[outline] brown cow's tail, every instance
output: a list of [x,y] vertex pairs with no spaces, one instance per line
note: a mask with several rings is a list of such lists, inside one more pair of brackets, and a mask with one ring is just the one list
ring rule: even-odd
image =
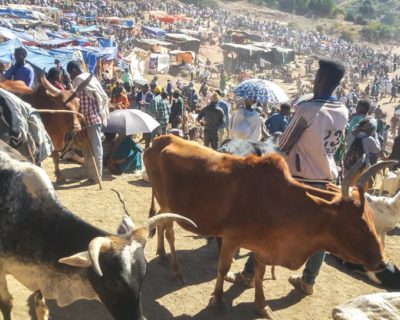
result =
[[[152,188],[151,205],[151,206],[149,210],[149,219],[155,216],[157,213],[155,205],[155,198],[154,191]],[[149,236],[150,238],[154,237],[154,236],[156,232],[156,228],[155,228],[150,232]]]

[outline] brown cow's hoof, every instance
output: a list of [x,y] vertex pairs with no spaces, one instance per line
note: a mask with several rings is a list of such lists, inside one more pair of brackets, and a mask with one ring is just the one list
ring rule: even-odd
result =
[[268,306],[263,307],[265,308],[257,309],[257,312],[265,319],[274,319],[274,314],[270,307]]
[[214,294],[209,301],[209,307],[210,305],[213,309],[214,308],[219,311],[227,311],[228,309],[228,307],[223,299],[224,298],[217,298]]
[[162,258],[165,258],[166,257],[166,253],[165,249],[157,249],[156,254],[158,256]]
[[62,184],[66,183],[66,179],[65,178],[61,176],[57,176],[56,179],[56,184]]

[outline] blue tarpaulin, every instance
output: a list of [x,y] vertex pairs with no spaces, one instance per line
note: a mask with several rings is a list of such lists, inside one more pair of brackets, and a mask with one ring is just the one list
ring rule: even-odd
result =
[[73,51],[65,51],[53,52],[42,49],[35,47],[25,46],[18,39],[14,39],[0,44],[0,61],[8,63],[12,63],[14,59],[13,60],[13,55],[15,48],[23,47],[28,51],[27,61],[37,68],[41,70],[49,70],[50,68],[55,66],[54,63],[55,58],[59,59],[64,68],[68,63],[68,62],[75,59],[73,55]]
[[12,16],[17,17],[21,19],[25,19],[36,20],[34,16],[32,15],[32,11],[28,10],[20,9],[2,8],[0,8],[0,15],[7,16]]
[[113,47],[114,43],[112,39],[103,38],[99,38],[96,40],[98,40],[100,47]]
[[166,32],[163,30],[159,28],[146,26],[142,26],[142,30],[144,33],[152,35],[159,38],[161,37],[165,37],[166,36]]
[[75,46],[73,47],[68,47],[57,49],[50,50],[49,53],[53,54],[60,54],[69,52],[71,53],[78,50],[81,51],[83,58],[84,62],[87,66],[87,67],[90,72],[94,72],[96,67],[97,61],[98,59],[107,60],[105,61],[113,60],[117,59],[118,47],[108,47],[104,48],[100,47],[89,47]]

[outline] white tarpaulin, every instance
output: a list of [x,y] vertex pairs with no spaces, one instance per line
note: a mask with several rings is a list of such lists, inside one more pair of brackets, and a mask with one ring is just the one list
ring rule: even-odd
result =
[[381,293],[361,296],[346,302],[345,303],[334,308],[332,312],[332,316],[334,320],[379,320],[383,319],[388,320],[400,320],[400,293],[392,292],[394,293]]
[[157,54],[153,53],[150,55],[150,59],[148,68],[149,68],[148,72],[152,74],[156,73],[167,74],[169,70],[169,66],[170,58],[168,54]]
[[133,79],[138,80],[142,80],[148,64],[150,54],[151,53],[144,50],[138,48],[134,48],[129,54],[122,58],[129,64],[130,67],[130,71],[133,77]]

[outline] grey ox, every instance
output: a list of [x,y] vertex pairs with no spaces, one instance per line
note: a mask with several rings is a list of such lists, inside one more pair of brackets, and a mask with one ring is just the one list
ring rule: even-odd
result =
[[160,215],[150,219],[145,223],[135,227],[131,221],[124,218],[125,235],[116,235],[110,234],[80,219],[60,204],[48,177],[42,169],[28,162],[17,152],[0,140],[0,309],[5,320],[11,320],[12,298],[7,288],[6,275],[10,274],[32,291],[40,290],[45,298],[56,299],[60,306],[65,306],[79,299],[100,300],[116,320],[128,320],[145,319],[142,312],[140,292],[147,270],[147,264],[143,251],[149,232],[161,223],[176,221],[194,225],[189,219],[173,214]]

